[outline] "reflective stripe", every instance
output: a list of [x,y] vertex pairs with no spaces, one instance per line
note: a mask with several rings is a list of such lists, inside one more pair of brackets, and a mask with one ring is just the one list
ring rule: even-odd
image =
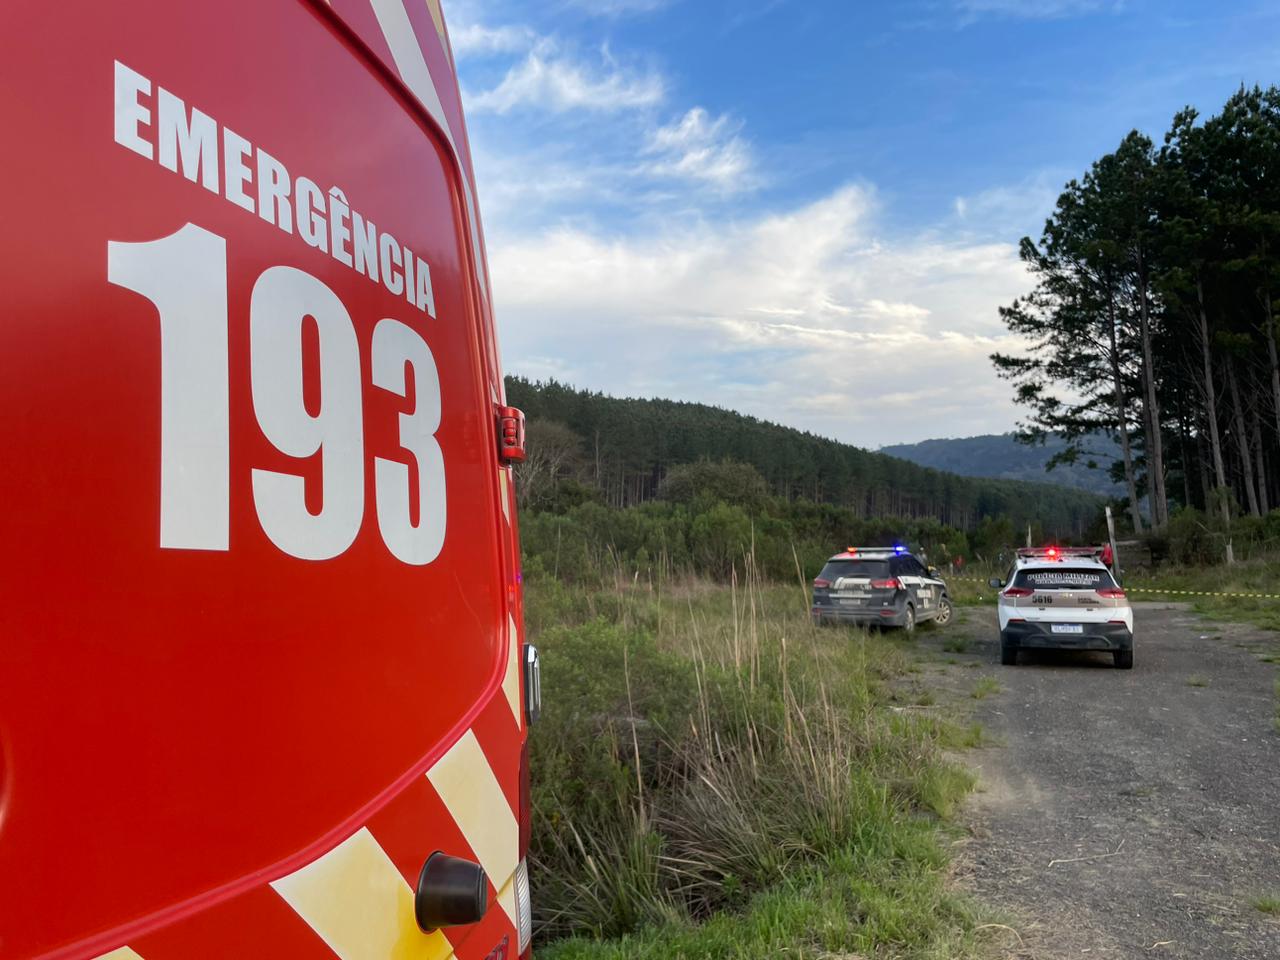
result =
[[479,237],[476,206],[464,163],[446,116],[422,49],[419,44],[402,0],[369,0],[401,78],[426,109],[445,137],[462,171],[461,182],[482,300],[488,301],[488,286],[487,269]]
[[[469,730],[427,773],[428,779],[439,795],[495,888],[503,889],[516,869],[519,834],[518,822],[473,732]],[[513,925],[518,920],[511,914]]]
[[521,723],[520,700],[520,681],[521,677],[520,662],[520,646],[517,628],[513,618],[509,612],[508,619],[508,659],[506,671],[503,682],[503,690],[518,727]]
[[127,946],[124,946],[105,954],[99,956],[94,960],[144,960],[137,953]]
[[342,960],[446,960],[454,954],[450,943],[439,930],[426,935],[419,930],[414,914],[414,897],[411,889],[368,829],[364,828],[317,860],[270,885]]

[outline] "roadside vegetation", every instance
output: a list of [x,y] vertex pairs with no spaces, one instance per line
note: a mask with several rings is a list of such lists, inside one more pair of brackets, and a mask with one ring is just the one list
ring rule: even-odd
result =
[[1252,898],[1251,903],[1254,908],[1260,912],[1271,915],[1280,914],[1280,894],[1270,893],[1265,894],[1261,894]]
[[811,626],[801,584],[764,582],[747,554],[744,575],[717,581],[699,575],[649,577],[623,567],[579,568],[575,584],[553,576],[536,558],[526,565],[526,614],[530,635],[542,650],[547,708],[532,737],[534,829],[531,857],[539,956],[548,958],[811,957],[838,955],[933,958],[977,956],[983,934],[973,908],[947,884],[949,819],[975,780],[950,754],[981,742],[981,731],[949,722],[937,710],[906,707],[895,688],[911,668],[911,652],[896,635]]
[[1135,600],[1172,600],[1188,602],[1197,611],[1212,619],[1247,623],[1272,631],[1280,631],[1280,555],[1271,555],[1232,564],[1193,566],[1182,564],[1165,564],[1154,570],[1137,570],[1125,578],[1124,586]]

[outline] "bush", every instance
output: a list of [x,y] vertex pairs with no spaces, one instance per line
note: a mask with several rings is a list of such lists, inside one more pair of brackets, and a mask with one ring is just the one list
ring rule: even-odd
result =
[[[530,626],[543,652],[544,715],[531,737],[535,829],[530,853],[539,937],[614,937],[646,930],[678,931],[727,910],[744,909],[817,865],[846,863],[860,878],[875,875],[886,890],[906,882],[924,905],[919,929],[958,922],[945,901],[940,871],[946,860],[918,816],[947,816],[973,780],[942,760],[941,751],[968,736],[936,718],[889,712],[883,682],[906,667],[893,643],[853,631],[813,628],[794,587],[767,587],[751,574],[736,592],[701,579],[670,579],[653,587],[628,576],[606,591],[556,584],[531,562],[526,580]],[[741,535],[746,514],[726,507],[716,523],[733,537]],[[869,919],[850,922],[846,947],[866,946]],[[884,923],[901,906],[884,896]]]

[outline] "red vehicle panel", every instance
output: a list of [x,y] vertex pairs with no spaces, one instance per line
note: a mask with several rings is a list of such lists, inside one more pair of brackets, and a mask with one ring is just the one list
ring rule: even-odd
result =
[[[0,958],[123,956],[375,956],[384,942],[407,955],[518,953],[514,883],[523,719],[518,661],[518,574],[509,471],[499,460],[495,418],[502,396],[469,155],[443,22],[435,3],[228,0],[222,4],[20,2],[8,5],[0,52],[9,228],[0,243],[5,306],[0,331],[4,522],[0,626]],[[479,862],[497,904],[482,924],[428,935],[404,923],[404,896],[435,849]],[[344,910],[360,913],[365,945],[348,946]]]

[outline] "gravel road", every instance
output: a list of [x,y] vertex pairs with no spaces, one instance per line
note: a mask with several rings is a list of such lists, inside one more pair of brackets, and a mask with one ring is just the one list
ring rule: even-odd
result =
[[1276,668],[1261,657],[1280,654],[1280,638],[1243,626],[1208,623],[1179,604],[1136,604],[1135,669],[1113,670],[1109,654],[1024,653],[1019,667],[999,667],[994,611],[972,609],[949,631],[923,631],[920,638],[937,647],[957,634],[972,638],[968,651],[955,659],[980,663],[979,669],[946,671],[957,684],[993,675],[1003,689],[976,702],[976,716],[997,745],[964,756],[980,775],[980,791],[968,807],[972,834],[960,858],[962,882],[1007,914],[1022,941],[1007,933],[1011,956],[1034,958],[1168,958],[1280,960],[1280,914],[1261,911],[1253,901],[1262,896],[1280,897],[1280,735],[1276,731]]

